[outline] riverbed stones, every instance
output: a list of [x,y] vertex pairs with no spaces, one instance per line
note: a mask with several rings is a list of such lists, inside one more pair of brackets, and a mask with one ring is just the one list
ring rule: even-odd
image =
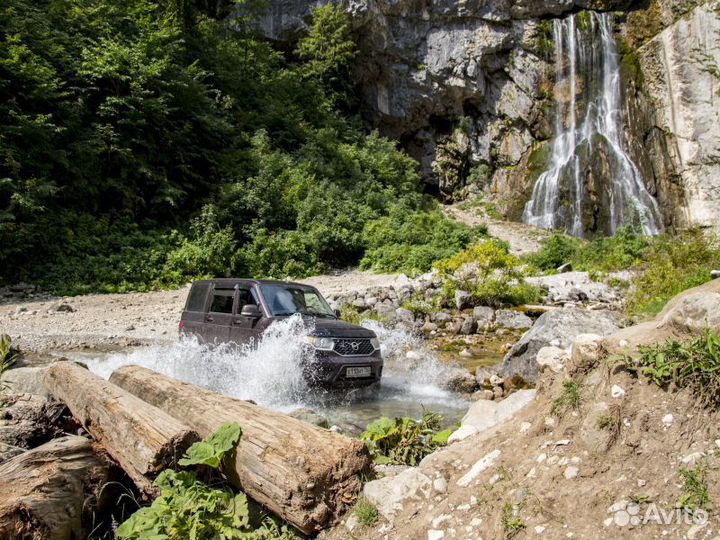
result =
[[476,323],[473,317],[467,316],[463,318],[459,333],[463,335],[470,335],[474,333],[476,329]]
[[492,308],[485,306],[477,306],[473,308],[473,319],[476,321],[477,327],[480,330],[489,331],[493,326],[494,316],[495,312]]
[[572,342],[578,335],[592,333],[603,336],[611,334],[618,329],[619,322],[616,314],[606,310],[592,311],[575,308],[568,308],[546,312],[540,316],[531,329],[515,344],[504,358],[500,373],[506,377],[521,376],[525,381],[533,382],[537,379],[540,367],[537,361],[537,355],[540,349],[550,345],[560,348],[565,349],[571,346]]
[[469,292],[461,290],[457,290],[455,293],[455,305],[458,310],[462,310],[474,307],[473,306],[473,301],[472,296]]
[[533,324],[533,320],[522,312],[511,310],[498,310],[495,314],[495,326],[502,328],[516,330],[522,330],[530,328]]
[[478,385],[475,377],[466,369],[458,367],[446,367],[437,378],[436,384],[441,388],[456,392],[465,393],[471,393],[475,391]]

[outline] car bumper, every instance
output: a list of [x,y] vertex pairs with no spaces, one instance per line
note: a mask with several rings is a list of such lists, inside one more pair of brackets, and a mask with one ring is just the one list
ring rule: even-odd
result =
[[[315,351],[313,360],[306,365],[305,373],[307,381],[312,384],[320,386],[330,386],[335,387],[348,386],[353,387],[366,386],[381,380],[384,363],[379,351],[367,356],[342,356],[332,352]],[[352,376],[348,368],[369,368],[369,375],[360,377]]]

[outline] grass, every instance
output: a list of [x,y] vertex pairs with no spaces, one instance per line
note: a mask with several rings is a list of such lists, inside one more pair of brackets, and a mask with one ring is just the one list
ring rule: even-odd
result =
[[503,505],[502,512],[502,525],[504,533],[504,537],[509,540],[515,537],[520,532],[526,528],[526,526],[522,519],[518,514],[518,512],[521,508],[517,508],[509,501]]
[[551,410],[551,414],[554,416],[559,416],[570,410],[579,410],[582,403],[582,390],[579,384],[575,380],[569,379],[563,382],[563,388],[560,394],[553,402]]
[[349,304],[345,304],[340,311],[340,319],[351,324],[359,325],[366,320],[372,320],[383,324],[387,324],[387,320],[376,312],[372,310],[368,310],[361,313],[353,306]]
[[364,498],[359,498],[354,509],[354,513],[361,525],[368,527],[372,526],[376,524],[379,516],[377,508]]
[[614,404],[610,406],[608,414],[598,418],[597,424],[599,428],[608,432],[609,436],[607,443],[607,447],[608,449],[619,439],[622,428],[622,405],[618,404]]
[[686,508],[694,514],[699,510],[710,510],[711,501],[708,490],[707,479],[707,464],[703,462],[693,469],[689,469],[681,468],[678,473],[683,481],[683,492],[678,501],[678,505],[682,508]]
[[720,408],[720,337],[706,329],[703,335],[686,342],[681,342],[670,340],[663,344],[639,348],[640,355],[637,361],[639,371],[660,387],[666,387],[672,383],[679,388],[688,388],[698,399],[703,406],[716,409]]

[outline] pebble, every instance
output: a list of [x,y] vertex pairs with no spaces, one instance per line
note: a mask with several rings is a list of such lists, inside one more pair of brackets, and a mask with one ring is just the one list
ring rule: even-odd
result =
[[481,518],[477,517],[475,517],[470,521],[470,525],[473,527],[477,527],[481,525],[483,521]]
[[546,527],[541,525],[539,525],[534,528],[536,534],[542,534],[546,529]]
[[445,478],[441,476],[442,477],[436,478],[433,482],[433,487],[437,492],[442,493],[446,493],[447,491],[447,482]]
[[[522,422],[520,425],[520,433],[525,434],[529,432],[532,426],[533,425],[529,422]],[[720,442],[720,441],[715,441],[717,442],[715,443]]]
[[668,428],[673,425],[674,421],[674,416],[669,413],[662,417],[662,422],[665,427]]
[[443,539],[445,535],[445,531],[443,530],[429,529],[427,533],[428,540],[439,540]]
[[619,398],[625,395],[625,390],[617,384],[612,386],[611,391],[611,396],[614,398]]

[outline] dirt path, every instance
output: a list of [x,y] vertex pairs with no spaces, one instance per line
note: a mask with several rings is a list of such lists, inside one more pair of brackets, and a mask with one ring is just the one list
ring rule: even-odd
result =
[[[88,349],[111,350],[126,347],[174,340],[177,335],[177,327],[190,286],[186,286],[175,290],[144,293],[112,294],[95,294],[66,298],[10,300],[0,304],[0,333],[7,333],[21,350],[39,353],[68,350]],[[350,270],[333,275],[316,276],[302,281],[315,286],[325,295],[341,292],[365,290],[370,287],[388,285],[396,282],[399,276],[378,274]]]
[[538,251],[541,247],[540,242],[549,235],[549,232],[523,223],[504,221],[491,218],[480,208],[461,209],[458,204],[443,206],[443,210],[449,215],[461,222],[471,226],[486,225],[490,235],[508,243],[512,254],[518,256]]

